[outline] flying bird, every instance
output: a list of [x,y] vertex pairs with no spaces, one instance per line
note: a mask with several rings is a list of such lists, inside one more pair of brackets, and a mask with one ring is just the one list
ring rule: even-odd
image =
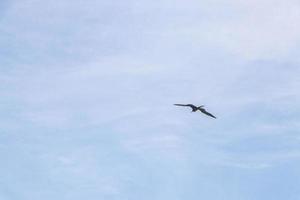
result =
[[215,116],[208,112],[203,108],[204,106],[205,105],[198,106],[198,107],[192,104],[174,104],[174,105],[179,106],[183,106],[190,107],[192,108],[192,112],[196,112],[198,110],[207,115],[211,117],[216,118]]

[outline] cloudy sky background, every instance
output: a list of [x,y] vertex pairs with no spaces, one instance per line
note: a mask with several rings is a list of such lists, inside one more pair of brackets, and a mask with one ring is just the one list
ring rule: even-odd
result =
[[[119,200],[195,200],[203,199],[216,200],[283,200],[298,200],[300,196],[300,66],[300,2],[295,0],[280,1],[276,0],[210,0],[164,0],[158,1],[116,0],[112,1],[96,0],[67,0],[53,1],[31,0],[1,0],[0,5],[0,151],[1,158],[0,173],[0,199],[7,200],[67,200],[98,199]],[[176,107],[172,103],[193,103],[206,105],[208,110],[217,116],[217,121],[200,114],[191,114],[188,109]]]

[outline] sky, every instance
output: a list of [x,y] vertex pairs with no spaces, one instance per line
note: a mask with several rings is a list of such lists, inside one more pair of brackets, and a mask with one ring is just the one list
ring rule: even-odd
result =
[[[300,43],[300,2],[296,0],[281,1],[277,0],[159,0],[113,0],[62,0],[58,1],[32,0],[0,0],[0,7],[0,178],[0,200],[80,200],[84,199],[95,200],[197,200],[201,199],[216,200],[300,200],[300,61],[299,57]],[[205,105],[207,110],[217,116],[216,120],[199,113],[191,113],[188,108],[174,107],[173,103],[192,103],[198,105]]]

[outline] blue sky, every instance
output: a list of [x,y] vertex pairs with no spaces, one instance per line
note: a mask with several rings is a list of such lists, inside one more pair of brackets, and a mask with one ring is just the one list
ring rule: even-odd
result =
[[[2,0],[0,4],[0,52],[0,152],[2,161],[0,167],[0,199],[7,200],[68,200],[95,199],[116,200],[196,200],[200,199],[219,200],[299,200],[300,167],[300,60],[298,54],[300,47],[300,3],[294,0],[280,1],[263,0],[239,1],[235,0],[187,1],[172,0],[150,1],[125,0],[105,1],[64,0],[56,1],[28,0]],[[217,120],[173,106],[172,103],[190,103],[206,105],[208,110],[218,116]]]

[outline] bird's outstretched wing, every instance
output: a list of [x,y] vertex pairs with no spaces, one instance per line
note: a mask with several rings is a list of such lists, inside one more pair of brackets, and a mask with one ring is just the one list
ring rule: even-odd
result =
[[191,107],[192,109],[196,109],[197,107],[191,104],[173,104],[177,106],[182,106]]
[[205,110],[206,109],[201,109],[200,111],[205,114],[211,117],[216,118],[215,116]]
[[180,106],[191,106],[188,104],[175,104],[173,105]]

